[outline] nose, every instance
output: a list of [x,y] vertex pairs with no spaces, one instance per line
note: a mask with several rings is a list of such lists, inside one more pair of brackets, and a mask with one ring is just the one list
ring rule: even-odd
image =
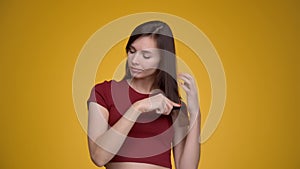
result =
[[139,63],[139,57],[140,55],[138,50],[133,56],[132,54],[132,58],[131,61],[133,65],[138,65]]

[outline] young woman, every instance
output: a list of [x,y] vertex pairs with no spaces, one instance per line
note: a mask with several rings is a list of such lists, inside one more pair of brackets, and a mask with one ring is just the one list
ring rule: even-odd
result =
[[[200,144],[199,140],[200,132],[200,115],[197,91],[194,80],[188,73],[176,74],[176,60],[174,40],[171,30],[166,23],[159,21],[151,21],[142,24],[135,28],[130,37],[126,46],[127,57],[126,72],[124,79],[118,82],[114,80],[106,81],[96,85],[92,90],[88,103],[89,116],[88,127],[88,140],[90,155],[93,162],[98,166],[104,166],[108,169],[168,169],[172,168],[171,161],[171,149],[173,148],[173,156],[176,169],[197,169],[200,156]],[[187,104],[182,103],[178,91],[178,84],[179,84],[186,93],[187,99]],[[177,83],[177,78],[183,82]]]

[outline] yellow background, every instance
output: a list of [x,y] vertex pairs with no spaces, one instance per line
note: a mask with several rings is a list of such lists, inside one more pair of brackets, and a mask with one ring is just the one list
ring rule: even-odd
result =
[[[0,58],[1,81],[0,86],[1,98],[0,121],[1,133],[0,148],[1,152],[0,169],[34,168],[51,169],[69,169],[96,168],[89,158],[87,146],[86,135],[79,123],[74,109],[72,97],[72,76],[76,60],[83,45],[94,32],[107,23],[122,16],[139,12],[163,12],[179,16],[188,20],[201,29],[209,38],[216,48],[223,63],[227,80],[227,97],[225,110],[221,121],[216,131],[210,139],[202,145],[200,169],[232,169],[247,168],[263,169],[268,168],[277,169],[295,169],[300,167],[299,156],[299,58],[299,1],[285,1],[198,1],[194,0],[170,1],[155,0],[151,1],[132,0],[126,1],[99,1],[0,1],[0,35],[1,39]],[[209,91],[204,91],[201,97],[201,104],[205,118],[210,102]],[[197,77],[197,81],[206,89],[209,84],[207,77]],[[98,75],[98,79],[105,78]]]

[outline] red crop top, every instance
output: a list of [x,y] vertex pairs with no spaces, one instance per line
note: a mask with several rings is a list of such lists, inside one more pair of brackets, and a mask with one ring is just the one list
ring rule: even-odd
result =
[[[170,168],[172,168],[171,163],[171,144],[174,134],[174,130],[172,126],[172,119],[170,115],[159,115],[153,112],[149,112],[143,114],[139,117],[129,133],[124,143],[119,151],[110,162],[136,162],[152,164]],[[106,108],[109,112],[109,117],[108,122],[109,126],[113,126],[122,116],[132,104],[139,100],[149,97],[149,95],[140,93],[136,91],[128,85],[127,81],[123,80],[119,82],[114,81],[108,81],[95,85],[87,102],[96,102]]]

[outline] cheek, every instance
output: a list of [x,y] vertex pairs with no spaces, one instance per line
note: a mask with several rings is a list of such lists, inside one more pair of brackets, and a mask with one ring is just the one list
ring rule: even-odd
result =
[[133,55],[128,53],[127,56],[127,61],[130,62],[131,62],[132,56]]
[[160,59],[158,58],[154,58],[152,59],[147,62],[146,62],[145,66],[149,68],[155,68],[155,69],[159,67]]

